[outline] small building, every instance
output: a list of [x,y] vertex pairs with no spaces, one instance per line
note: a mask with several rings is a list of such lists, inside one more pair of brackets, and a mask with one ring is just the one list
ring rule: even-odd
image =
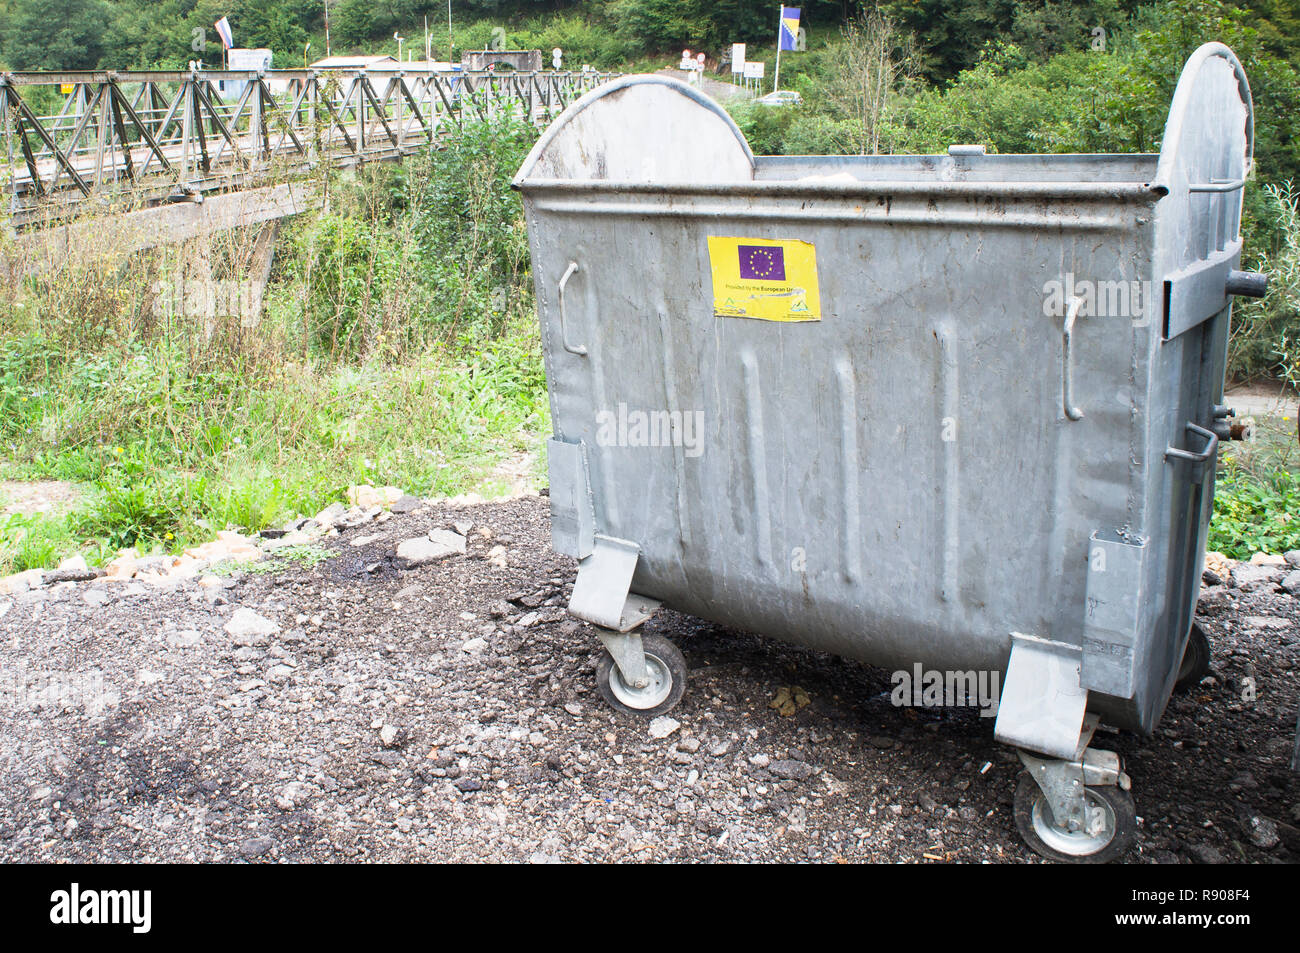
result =
[[461,72],[464,68],[461,64],[444,61],[422,60],[408,60],[400,64],[400,69],[408,73],[422,73],[431,72],[444,73]]
[[391,55],[344,55],[326,57],[310,64],[310,69],[321,71],[363,71],[372,76],[371,83],[381,100],[387,93],[387,89],[392,76],[404,65]]

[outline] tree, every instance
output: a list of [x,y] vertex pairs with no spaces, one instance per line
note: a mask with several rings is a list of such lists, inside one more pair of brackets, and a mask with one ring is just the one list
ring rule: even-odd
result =
[[302,11],[302,4],[296,0],[264,0],[244,4],[239,13],[238,26],[243,31],[239,46],[271,49],[275,55],[274,64],[281,68],[301,64],[302,49],[310,37],[299,15]]
[[875,12],[851,22],[842,28],[842,38],[829,49],[823,62],[824,82],[820,84],[820,94],[832,113],[853,120],[849,127],[859,130],[851,149],[865,155],[880,153],[882,130],[900,85],[915,78],[919,68],[915,46],[910,36],[900,33],[892,20]]
[[16,69],[92,69],[99,65],[110,9],[103,0],[13,0],[0,26],[6,60]]
[[1056,53],[1087,48],[1091,38],[1091,29],[1099,26],[1108,30],[1120,24],[1125,12],[1137,8],[1139,0],[1074,0],[1065,3],[1052,0],[881,0],[879,9],[917,37],[922,54],[922,72],[928,80],[936,83],[951,79],[963,70],[975,66],[986,46],[997,43],[1013,43],[1029,56],[1040,59]]
[[645,51],[663,51],[702,46],[718,50],[732,42],[775,41],[777,22],[776,6],[760,0],[618,0],[612,8],[619,35]]
[[332,42],[340,48],[359,46],[370,38],[374,24],[373,3],[369,0],[343,0],[334,10],[331,21]]
[[136,1],[113,3],[113,17],[105,31],[104,46],[101,56],[101,65],[117,69],[183,68],[187,62],[200,58],[199,52],[193,48],[194,34],[182,14],[182,0],[156,0],[145,6]]

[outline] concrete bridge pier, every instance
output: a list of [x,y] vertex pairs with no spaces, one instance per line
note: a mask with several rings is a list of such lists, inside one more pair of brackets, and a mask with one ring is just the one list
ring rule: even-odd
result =
[[247,280],[251,283],[251,293],[240,315],[241,328],[253,328],[261,321],[265,291],[269,281],[274,261],[275,246],[278,236],[280,223],[278,219],[263,224],[260,228],[251,253],[247,276]]

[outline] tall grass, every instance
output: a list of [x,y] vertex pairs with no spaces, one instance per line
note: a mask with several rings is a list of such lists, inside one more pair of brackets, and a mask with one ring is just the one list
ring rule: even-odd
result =
[[68,515],[0,518],[0,572],[50,564],[77,548],[97,560],[123,546],[176,549],[225,528],[255,531],[342,498],[351,483],[393,484],[415,493],[455,493],[489,481],[493,465],[506,455],[536,450],[550,423],[539,344],[531,309],[526,242],[519,203],[507,184],[534,135],[527,125],[495,122],[491,127],[470,123],[441,150],[411,160],[407,167],[383,167],[320,181],[321,207],[286,222],[279,231],[264,314],[239,313],[225,293],[255,269],[255,249],[267,236],[252,227],[205,235],[179,246],[131,252],[131,238],[114,234],[111,221],[75,232],[83,241],[18,281],[12,267],[0,314],[0,476],[72,480],[84,486],[83,502]]

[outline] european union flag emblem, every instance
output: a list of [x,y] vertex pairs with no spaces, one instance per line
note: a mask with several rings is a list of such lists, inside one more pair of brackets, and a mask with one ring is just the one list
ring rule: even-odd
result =
[[778,246],[738,245],[739,263],[739,278],[746,280],[785,281],[786,277],[784,254],[784,249]]

